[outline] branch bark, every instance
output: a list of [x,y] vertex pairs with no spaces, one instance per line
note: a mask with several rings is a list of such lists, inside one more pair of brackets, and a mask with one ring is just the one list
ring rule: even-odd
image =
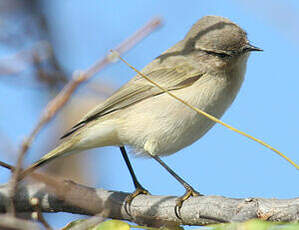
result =
[[[92,188],[77,184],[71,181],[61,180],[55,179],[55,186],[39,182],[31,184],[22,184],[18,186],[14,199],[16,212],[32,212],[34,209],[31,204],[32,198],[38,198],[40,202],[40,210],[43,212],[65,212],[89,215],[99,215],[105,217],[132,221],[138,224],[158,227],[164,225],[203,225],[229,222],[244,221],[255,218],[271,221],[283,221],[288,222],[299,221],[299,198],[289,199],[281,199],[249,198],[243,199],[229,198],[221,196],[211,196],[193,197],[185,201],[181,209],[181,219],[177,218],[174,211],[175,203],[177,197],[171,196],[162,196],[140,195],[134,198],[130,206],[130,215],[126,212],[124,204],[125,199],[128,193]],[[6,205],[9,200],[9,187],[3,184],[0,188],[0,213],[6,213]]]

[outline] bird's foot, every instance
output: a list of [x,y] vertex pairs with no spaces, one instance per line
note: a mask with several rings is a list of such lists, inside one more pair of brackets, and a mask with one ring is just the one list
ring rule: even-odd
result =
[[200,196],[204,196],[198,192],[190,186],[191,187],[187,186],[189,187],[186,187],[186,191],[184,195],[180,197],[176,200],[175,213],[178,218],[181,219],[180,211],[183,203],[186,200],[190,198],[188,197],[194,196],[192,197]]
[[138,196],[139,195],[143,194],[144,195],[150,195],[150,193],[144,188],[140,185],[141,186],[136,187],[135,191],[127,196],[125,200],[125,210],[127,213],[127,214],[131,216],[130,206],[134,198]]

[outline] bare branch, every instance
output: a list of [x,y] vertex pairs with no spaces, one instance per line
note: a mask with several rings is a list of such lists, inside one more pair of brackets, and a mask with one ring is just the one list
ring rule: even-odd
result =
[[[20,153],[17,161],[17,165],[12,176],[10,183],[11,188],[10,193],[11,200],[9,209],[12,214],[14,214],[14,206],[12,200],[14,196],[15,191],[17,183],[17,179],[20,172],[22,162],[25,155],[32,143],[34,139],[44,125],[49,122],[60,109],[64,106],[78,86],[90,79],[94,75],[105,67],[105,66],[114,61],[110,54],[98,61],[88,69],[78,74],[78,72],[75,72],[71,81],[69,81],[66,85],[61,91],[53,100],[49,102],[41,116],[39,121],[31,133],[28,138],[23,141]],[[161,19],[154,18],[142,28],[133,35],[118,46],[114,49],[119,53],[123,53],[128,50],[134,45],[141,40],[151,32],[157,28],[161,23]]]
[[[228,222],[245,221],[253,218],[257,218],[270,221],[283,221],[288,222],[295,221],[299,221],[299,198],[289,199],[274,199],[254,198],[240,199],[228,198],[220,196],[211,196],[193,197],[184,202],[181,212],[181,219],[178,219],[174,211],[177,197],[171,196],[154,196],[138,195],[132,202],[130,210],[130,216],[125,210],[124,203],[127,193],[92,188],[80,185],[70,181],[56,180],[56,184],[54,188],[43,183],[38,183],[27,185],[20,185],[17,190],[15,196],[15,207],[17,212],[30,212],[34,211],[30,201],[33,198],[38,198],[40,202],[40,208],[42,212],[66,212],[90,215],[94,215],[98,214],[103,217],[107,217],[117,219],[128,220],[143,225],[148,225],[157,227],[163,225],[203,225]],[[8,198],[8,185],[0,187],[0,212],[4,213],[6,208],[4,204]]]

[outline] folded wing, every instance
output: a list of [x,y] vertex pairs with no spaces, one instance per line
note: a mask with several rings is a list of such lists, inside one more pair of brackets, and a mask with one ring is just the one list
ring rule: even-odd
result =
[[[83,127],[89,122],[99,118],[113,112],[118,110],[132,105],[142,100],[164,93],[163,91],[150,83],[139,75],[132,79],[117,91],[104,102],[88,113],[85,117],[63,136],[60,138],[65,138]],[[203,74],[187,62],[184,62],[174,67],[162,68],[145,74],[151,79],[160,85],[168,90],[175,90],[183,88],[191,85],[200,78]]]

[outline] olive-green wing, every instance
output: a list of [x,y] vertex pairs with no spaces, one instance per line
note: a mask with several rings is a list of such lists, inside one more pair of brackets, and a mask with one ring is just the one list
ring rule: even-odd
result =
[[[153,85],[143,78],[137,75],[117,91],[104,102],[91,111],[76,125],[67,133],[61,138],[63,138],[70,135],[78,129],[82,127],[87,123],[93,120],[115,111],[134,104],[135,103],[153,96],[155,96],[165,92]],[[191,85],[200,78],[203,74],[190,65],[186,63],[179,63],[181,64],[173,68],[162,68],[145,74],[151,79],[160,85],[168,90],[174,90],[186,87]]]

